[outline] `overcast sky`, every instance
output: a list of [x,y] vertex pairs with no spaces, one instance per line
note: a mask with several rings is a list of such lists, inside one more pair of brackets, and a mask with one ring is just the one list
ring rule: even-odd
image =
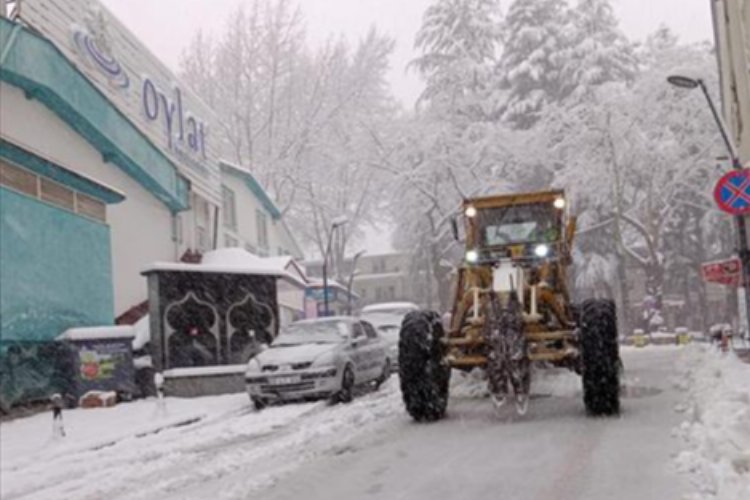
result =
[[[390,80],[395,95],[406,105],[411,105],[421,90],[421,84],[416,75],[405,72],[405,66],[414,56],[413,39],[421,23],[422,13],[432,0],[298,0],[307,24],[309,41],[318,45],[332,35],[342,35],[352,41],[359,40],[373,24],[396,40],[392,63]],[[153,52],[173,69],[177,68],[182,50],[198,29],[219,35],[228,16],[242,0],[104,0],[104,4],[142,40]],[[621,21],[621,27],[631,39],[641,40],[661,24],[669,26],[685,41],[712,40],[710,0],[614,0],[613,4]],[[505,7],[509,4],[509,0],[501,3]]]

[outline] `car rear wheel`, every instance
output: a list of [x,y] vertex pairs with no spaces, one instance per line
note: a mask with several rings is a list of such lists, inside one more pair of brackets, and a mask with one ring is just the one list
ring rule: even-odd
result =
[[379,378],[375,382],[375,389],[377,390],[387,381],[390,376],[392,370],[390,360],[386,359],[384,364],[383,371]]
[[335,393],[331,399],[331,403],[348,403],[353,400],[354,378],[354,374],[351,365],[347,365],[344,370],[342,377],[341,386],[338,392]]

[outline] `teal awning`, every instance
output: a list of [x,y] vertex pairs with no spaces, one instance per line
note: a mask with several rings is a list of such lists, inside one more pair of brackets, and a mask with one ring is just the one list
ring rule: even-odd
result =
[[22,89],[28,98],[37,99],[58,116],[102,154],[103,160],[117,166],[147,189],[174,212],[189,209],[184,180],[180,178],[177,167],[107,99],[53,44],[18,24],[6,19],[0,19],[0,80]]

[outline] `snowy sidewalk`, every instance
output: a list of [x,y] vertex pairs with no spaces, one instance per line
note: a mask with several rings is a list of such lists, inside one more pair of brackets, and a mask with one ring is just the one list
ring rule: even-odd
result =
[[684,422],[674,430],[674,435],[683,440],[686,448],[676,458],[677,467],[689,476],[699,492],[692,498],[724,500],[744,500],[750,498],[750,365],[742,362],[732,353],[721,354],[713,347],[702,345],[694,345],[684,351],[680,363],[680,375],[675,381],[676,387],[686,393],[686,401],[675,408],[679,412],[684,414]]
[[107,447],[127,439],[132,439],[159,432],[164,429],[215,418],[243,410],[247,405],[247,397],[243,394],[204,398],[200,401],[192,399],[167,398],[165,413],[158,412],[156,399],[140,400],[130,403],[123,403],[110,408],[104,408],[64,410],[63,415],[66,438],[53,437],[51,412],[46,412],[0,424],[0,453],[3,459],[1,467],[3,472],[15,470],[29,463]]
[[390,416],[401,415],[400,394],[393,378],[379,392],[363,395],[350,404],[330,407],[324,402],[284,405],[257,412],[253,409],[246,394],[189,399],[167,398],[168,415],[161,417],[157,414],[155,401],[141,401],[106,409],[72,410],[64,413],[66,438],[52,439],[51,414],[42,414],[0,425],[2,455],[0,496],[3,500],[24,499],[77,500],[170,498],[245,498],[253,491],[272,484],[303,462],[323,453],[339,453],[353,434],[378,429],[377,421],[386,422]]

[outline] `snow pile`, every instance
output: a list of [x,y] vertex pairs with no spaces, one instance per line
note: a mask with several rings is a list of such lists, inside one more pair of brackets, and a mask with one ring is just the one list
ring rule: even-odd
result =
[[451,398],[480,398],[489,397],[487,377],[485,371],[479,368],[475,368],[469,372],[465,372],[457,370],[452,371],[450,385],[450,394]]
[[[532,379],[531,392],[532,396],[559,397],[577,397],[581,391],[581,384],[580,377],[567,369],[548,367],[541,368],[534,366],[532,370]],[[451,376],[450,398],[465,398],[469,399],[489,397],[487,377],[484,370],[477,368],[469,372],[454,370]]]
[[675,383],[676,387],[687,393],[687,401],[674,409],[685,414],[685,420],[674,430],[674,434],[685,442],[687,449],[675,458],[679,470],[690,475],[699,492],[695,498],[706,499],[737,500],[750,498],[750,365],[743,363],[732,354],[723,356],[707,346],[693,345],[685,349],[680,369],[680,376]]
[[270,407],[260,412],[253,411],[246,393],[188,399],[166,397],[166,412],[161,412],[153,399],[94,410],[77,409],[63,411],[66,438],[52,439],[52,415],[46,413],[2,424],[0,444],[0,498],[32,499],[37,500],[124,498],[136,500],[157,498],[230,500],[252,498],[255,492],[286,478],[303,463],[322,457],[354,452],[356,448],[350,442],[355,436],[378,440],[384,427],[406,421],[397,380],[394,376],[377,392],[362,395],[349,404],[330,406],[324,401]]
[[147,314],[139,320],[133,325],[135,336],[132,342],[133,350],[138,350],[143,348],[150,340],[150,316]]

